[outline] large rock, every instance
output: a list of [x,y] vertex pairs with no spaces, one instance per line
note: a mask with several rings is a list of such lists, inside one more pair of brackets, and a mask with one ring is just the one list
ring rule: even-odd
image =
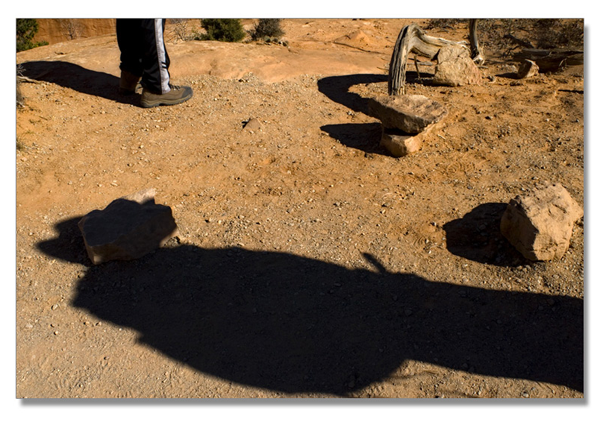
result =
[[441,120],[448,113],[444,106],[422,95],[402,95],[400,96],[379,96],[369,99],[369,114],[381,121],[385,129],[397,129],[409,134],[416,134],[421,132],[428,126]]
[[470,54],[468,50],[460,46],[447,46],[441,48],[437,55],[437,64],[435,74],[432,83],[438,85],[451,86],[478,85],[481,81],[481,74],[475,62],[470,58]]
[[83,236],[87,252],[94,265],[113,260],[131,260],[139,258],[160,247],[177,232],[177,227],[170,207],[164,205],[156,204],[154,199],[155,189],[148,189],[113,201],[103,210],[96,210],[92,211],[82,218],[78,224]]
[[531,196],[524,197],[518,196],[510,201],[507,208],[502,217],[500,228],[501,232],[518,251],[526,258],[533,261],[544,261],[561,258],[568,249],[574,223],[583,216],[583,210],[571,197],[565,188],[559,184],[547,184],[542,188],[536,189]]

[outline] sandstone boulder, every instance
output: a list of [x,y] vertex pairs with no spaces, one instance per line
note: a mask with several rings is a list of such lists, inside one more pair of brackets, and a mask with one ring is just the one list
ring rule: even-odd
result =
[[481,83],[481,74],[475,62],[470,58],[470,54],[468,50],[460,46],[445,46],[440,49],[437,55],[437,64],[435,74],[432,82],[437,85],[452,86],[475,85]]
[[177,227],[170,207],[164,205],[156,204],[154,199],[155,189],[148,189],[113,201],[103,210],[96,210],[92,211],[82,218],[78,224],[83,236],[88,255],[94,265],[113,260],[131,260],[139,258],[160,247],[177,232]]
[[564,187],[559,184],[546,184],[543,188],[536,189],[530,196],[523,197],[519,195],[510,201],[507,208],[502,217],[500,227],[501,232],[516,249],[526,258],[533,261],[544,261],[561,258],[569,247],[573,226],[576,221],[583,216],[583,209],[572,198]]
[[400,96],[380,96],[369,99],[369,114],[381,121],[384,128],[389,129],[397,129],[408,134],[416,134],[421,132],[428,126],[441,120],[448,113],[444,106],[422,95],[402,95]]

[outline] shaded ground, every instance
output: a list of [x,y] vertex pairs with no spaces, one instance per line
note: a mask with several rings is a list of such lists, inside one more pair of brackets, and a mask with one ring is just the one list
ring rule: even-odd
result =
[[[514,80],[515,65],[490,53],[480,86],[448,88],[422,85],[410,67],[408,92],[425,95],[444,104],[449,112],[419,153],[398,160],[379,147],[380,123],[366,114],[367,98],[387,93],[386,70],[394,43],[405,20],[334,20],[284,20],[288,46],[205,42],[170,42],[173,80],[193,86],[194,98],[183,105],[146,110],[138,107],[139,96],[118,97],[118,51],[114,35],[80,40],[33,49],[16,55],[33,83],[22,84],[26,107],[17,111],[17,396],[22,397],[583,397],[583,220],[575,226],[570,250],[558,262],[534,263],[523,260],[500,235],[497,224],[508,201],[547,180],[563,184],[577,202],[583,205],[583,66],[524,80]],[[79,218],[121,196],[149,187],[157,188],[157,202],[171,206],[180,231],[164,248],[137,261],[90,266],[76,223]],[[467,33],[460,27],[433,34],[460,41]],[[260,126],[244,126],[252,118]]]

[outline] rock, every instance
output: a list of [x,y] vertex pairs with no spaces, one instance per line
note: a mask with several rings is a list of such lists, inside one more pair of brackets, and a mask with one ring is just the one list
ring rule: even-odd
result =
[[177,228],[170,207],[164,205],[156,204],[154,199],[155,189],[148,189],[113,201],[103,210],[95,210],[90,212],[79,221],[78,225],[82,233],[88,255],[94,265],[113,260],[130,260],[137,259],[163,246],[166,241],[176,234]]
[[422,132],[416,135],[406,134],[396,130],[390,129],[383,129],[380,145],[385,148],[395,157],[402,157],[416,152],[420,150],[425,139],[431,132],[431,128],[436,125],[430,125]]
[[121,198],[131,201],[137,202],[141,204],[151,201],[154,203],[154,199],[156,194],[156,189],[152,188],[148,188],[126,196]]
[[525,59],[521,65],[517,73],[517,77],[520,79],[530,78],[539,74],[539,66],[535,62]]
[[447,110],[441,104],[421,95],[403,95],[399,96],[380,96],[369,99],[369,114],[380,120],[385,129],[397,129],[409,134],[416,134],[421,132],[428,126],[439,121],[447,114]]
[[371,37],[361,30],[358,30],[351,33],[338,38],[333,41],[336,44],[346,45],[358,48],[363,48],[373,43]]
[[536,189],[531,196],[523,197],[519,195],[510,201],[506,210],[501,218],[500,231],[517,250],[526,258],[533,261],[544,261],[561,258],[568,249],[574,223],[583,216],[583,210],[571,197],[566,189],[560,184],[547,184],[542,188]]
[[253,132],[257,131],[261,129],[261,125],[259,120],[255,118],[249,118],[243,125],[243,130],[247,130],[248,131]]
[[432,83],[437,85],[452,86],[459,86],[477,84],[481,83],[481,75],[477,66],[471,58],[468,49],[458,46],[447,46],[441,48],[437,55],[437,63],[435,74]]

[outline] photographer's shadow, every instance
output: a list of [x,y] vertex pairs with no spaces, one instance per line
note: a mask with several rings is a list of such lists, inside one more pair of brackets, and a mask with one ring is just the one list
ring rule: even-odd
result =
[[[140,341],[204,373],[246,385],[289,393],[313,392],[343,396],[390,377],[407,358],[485,375],[525,379],[562,385],[583,391],[583,301],[572,297],[487,290],[428,280],[412,274],[389,272],[370,255],[364,257],[375,269],[350,269],[330,263],[285,253],[253,251],[239,248],[205,249],[190,244],[163,248],[136,261],[109,263],[89,268],[79,283],[72,305],[107,321],[138,330]],[[38,245],[42,251],[65,259],[81,257],[75,250],[79,245],[63,237]],[[66,233],[75,233],[76,218],[58,225]]]

